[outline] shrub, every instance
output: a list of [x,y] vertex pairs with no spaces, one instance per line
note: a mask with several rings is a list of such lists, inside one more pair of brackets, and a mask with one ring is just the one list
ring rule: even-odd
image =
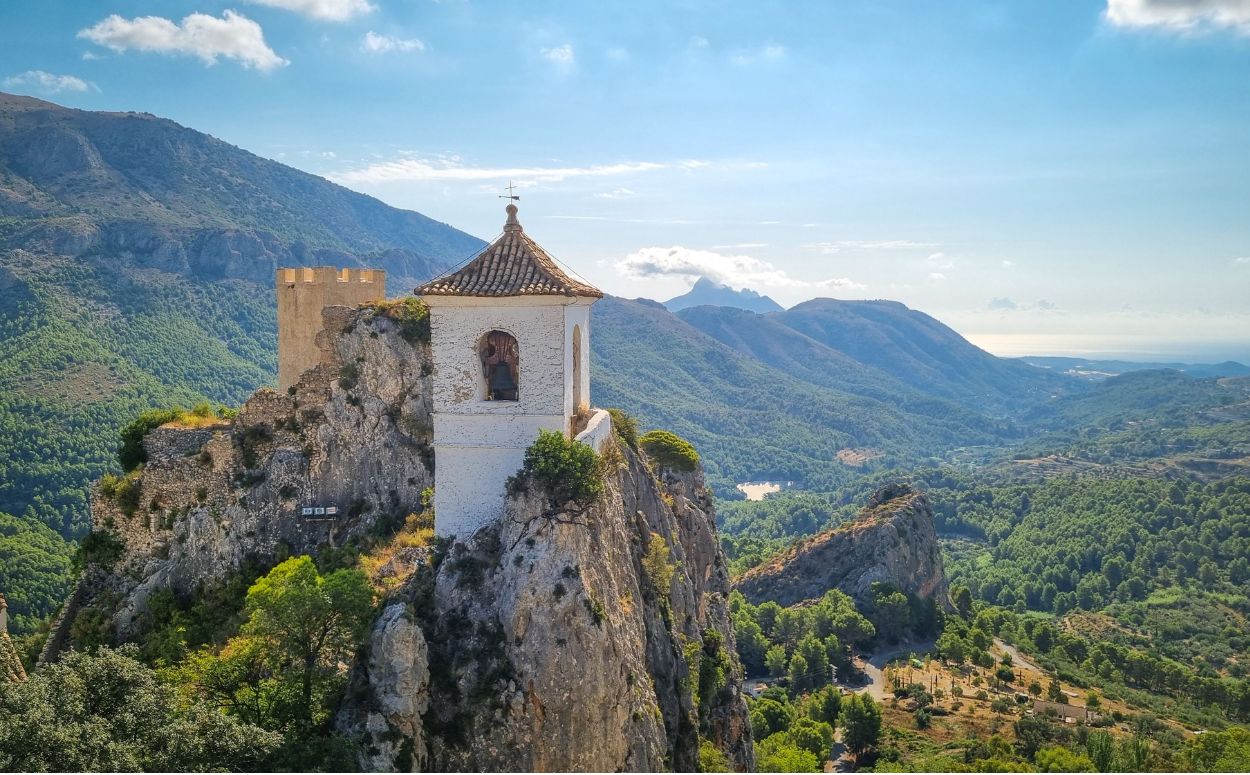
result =
[[639,439],[639,443],[645,453],[660,466],[680,471],[694,471],[698,465],[700,458],[694,447],[684,439],[668,431],[654,430],[645,434]]
[[660,534],[652,532],[650,536],[646,551],[642,559],[642,566],[645,574],[654,592],[665,606],[671,589],[672,581],[677,566],[669,560],[669,548],[667,542]]
[[605,411],[609,413],[614,432],[634,451],[638,451],[638,425],[636,419],[623,410],[615,408],[609,408]]
[[587,445],[568,439],[561,432],[544,430],[539,432],[539,438],[527,449],[522,467],[518,476],[510,480],[510,489],[515,489],[523,479],[528,478],[537,483],[547,494],[552,505],[557,506],[573,501],[586,505],[595,500],[603,490],[600,461],[596,453]]
[[343,365],[340,370],[339,386],[344,390],[350,390],[357,385],[359,377],[359,367],[355,362],[350,362]]
[[100,492],[113,501],[126,516],[133,516],[139,508],[141,490],[139,480],[139,471],[133,471],[121,477],[111,474],[105,474],[101,479],[99,485]]
[[117,458],[123,471],[130,472],[146,461],[147,457],[142,445],[143,438],[152,430],[169,422],[179,419],[184,413],[182,409],[153,409],[142,412],[121,430],[121,443],[117,451]]
[[98,565],[105,568],[110,568],[120,559],[125,547],[123,542],[112,532],[104,531],[97,531],[88,534],[79,546],[74,558],[73,563],[75,570],[80,570],[89,565]]
[[397,322],[399,326],[400,336],[411,344],[426,343],[430,342],[430,323],[428,307],[422,299],[410,296],[401,299],[385,300],[372,305],[375,312]]

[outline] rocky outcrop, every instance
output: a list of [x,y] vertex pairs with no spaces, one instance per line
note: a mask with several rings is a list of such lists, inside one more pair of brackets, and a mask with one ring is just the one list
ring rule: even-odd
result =
[[[715,534],[710,496],[700,473],[652,472],[638,455],[613,441],[607,456],[606,493],[582,512],[555,509],[533,487],[510,498],[504,520],[449,548],[439,564],[416,575],[374,628],[370,651],[358,666],[339,727],[360,741],[365,767],[401,770],[425,766],[437,771],[691,771],[697,769],[700,738],[713,740],[740,770],[753,767],[751,736],[727,610],[728,576]],[[428,644],[429,682],[411,693],[420,700],[396,714],[392,676],[407,665]],[[400,607],[421,622],[425,639],[397,652],[385,648]],[[668,589],[658,589],[642,563],[646,551],[663,546],[674,574]],[[428,711],[417,721],[428,696]]]
[[[711,740],[743,771],[753,766],[751,733],[727,607],[729,579],[717,538],[712,501],[702,473],[660,470],[612,436],[602,440],[604,492],[590,507],[556,506],[533,483],[510,495],[505,517],[453,546],[409,547],[396,552],[378,574],[397,581],[360,652],[335,723],[359,745],[359,765],[368,770],[684,770],[697,770],[700,741]],[[119,641],[139,634],[150,594],[166,587],[188,596],[249,561],[263,567],[288,554],[317,554],[362,534],[389,535],[410,512],[421,512],[423,490],[432,485],[429,348],[404,340],[396,323],[370,308],[326,307],[321,360],[286,394],[263,388],[229,422],[199,427],[162,426],[146,438],[147,463],[137,473],[94,494],[95,529],[121,538],[121,558],[92,563],[49,639],[48,660],[71,643],[74,619],[88,611],[110,617]]]
[[949,603],[941,555],[934,527],[932,507],[924,493],[913,491],[905,485],[891,485],[875,493],[859,516],[852,522],[808,539],[744,574],[734,585],[750,602],[759,603],[770,600],[784,606],[819,597],[829,590],[838,589],[852,597],[861,607],[869,605],[873,583],[881,582],[892,585],[904,593],[924,599],[934,599],[943,607]]
[[[98,487],[93,496],[92,518],[95,529],[118,536],[125,545],[120,558],[106,570],[94,566],[73,596],[74,609],[103,608],[113,619],[118,640],[135,636],[150,593],[167,587],[185,596],[250,561],[265,566],[288,554],[311,554],[371,531],[393,529],[410,513],[421,511],[422,491],[433,485],[427,345],[406,341],[395,322],[371,309],[326,308],[321,362],[285,394],[264,388],[249,399],[232,422],[209,427],[164,426],[150,434],[145,444],[147,465],[108,492]],[[55,660],[75,617],[65,616],[51,635],[46,658]]]

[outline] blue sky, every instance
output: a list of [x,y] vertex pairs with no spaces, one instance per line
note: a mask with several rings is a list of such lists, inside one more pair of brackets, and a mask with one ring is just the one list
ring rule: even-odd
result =
[[1055,2],[692,2],[502,3],[414,0],[46,0],[0,5],[0,87],[82,108],[148,111],[490,239],[503,223],[498,190],[512,176],[520,187],[525,228],[561,259],[610,293],[666,298],[684,291],[698,272],[766,293],[788,305],[816,296],[896,299],[937,316],[992,351],[1250,359],[1250,0],[1062,0]]

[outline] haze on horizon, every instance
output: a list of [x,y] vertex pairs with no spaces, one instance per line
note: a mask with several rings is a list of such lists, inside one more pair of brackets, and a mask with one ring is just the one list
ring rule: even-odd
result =
[[394,0],[112,0],[89,4],[60,2],[0,8],[10,44],[0,55],[0,88],[86,109],[147,111],[488,238],[502,225],[501,189],[511,177],[521,189],[521,219],[531,233],[567,264],[612,294],[663,299],[683,293],[698,274],[766,294],[787,306],[815,296],[894,299],[931,313],[995,353],[1250,361],[1250,78],[1250,6],[1243,0],[1084,0],[1065,4],[971,1],[922,7],[900,2],[722,4],[606,3],[570,8],[558,3],[401,2]]

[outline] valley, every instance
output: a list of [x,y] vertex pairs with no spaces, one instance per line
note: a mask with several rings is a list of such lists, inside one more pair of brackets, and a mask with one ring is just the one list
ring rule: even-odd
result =
[[[393,298],[473,255],[484,241],[150,115],[77,112],[28,98],[0,94],[0,579],[14,652],[32,672],[40,652],[137,643],[124,668],[182,671],[183,687],[247,667],[262,617],[249,589],[303,556],[323,578],[360,571],[389,614],[363,610],[328,659],[354,668],[319,674],[315,714],[247,718],[259,747],[214,766],[432,766],[437,768],[744,767],[815,772],[838,737],[844,766],[883,771],[978,769],[1196,769],[1218,760],[1250,765],[1240,733],[1250,716],[1250,379],[1245,366],[994,357],[931,316],[897,302],[814,299],[784,310],[769,298],[705,282],[669,303],[606,296],[591,309],[591,406],[614,408],[609,501],[596,505],[595,552],[568,523],[552,524],[558,543],[536,550],[523,533],[457,550],[437,543],[425,488],[432,483],[426,355],[379,306],[334,335],[342,363],[305,392],[257,400],[255,391],[277,383],[273,270],[312,263],[385,268]],[[572,688],[549,656],[572,640],[627,654],[628,666],[593,664],[597,707],[626,696],[599,721],[630,736],[570,759],[574,736],[527,737],[549,717],[572,728],[577,706],[543,708],[509,671],[521,663],[553,692]],[[189,409],[171,433],[208,428],[218,446],[136,469],[117,456],[122,433],[143,411]],[[327,470],[302,472],[352,510],[345,533],[325,536],[279,517],[296,486],[291,460],[331,459],[326,434],[354,445]],[[363,698],[400,680],[420,684],[435,716],[392,696],[385,722]],[[1048,716],[1042,698],[1098,711],[1078,725]],[[412,662],[352,661],[366,637]],[[509,717],[508,752],[467,733],[496,724]],[[744,706],[737,692],[744,677],[771,684]],[[370,739],[373,759],[339,746],[348,734]],[[417,664],[456,669],[457,680],[420,678]],[[536,520],[554,508],[514,494]],[[549,631],[536,613],[554,606],[563,617]],[[843,688],[873,686],[869,701],[835,687],[829,666]],[[234,683],[226,705],[245,702],[249,687]],[[435,643],[436,637],[473,646],[462,654]],[[57,618],[76,587],[74,607],[88,612]],[[412,741],[430,741],[433,758],[422,760]],[[109,630],[119,610],[129,618],[123,632]],[[496,608],[516,617],[497,630]]]

